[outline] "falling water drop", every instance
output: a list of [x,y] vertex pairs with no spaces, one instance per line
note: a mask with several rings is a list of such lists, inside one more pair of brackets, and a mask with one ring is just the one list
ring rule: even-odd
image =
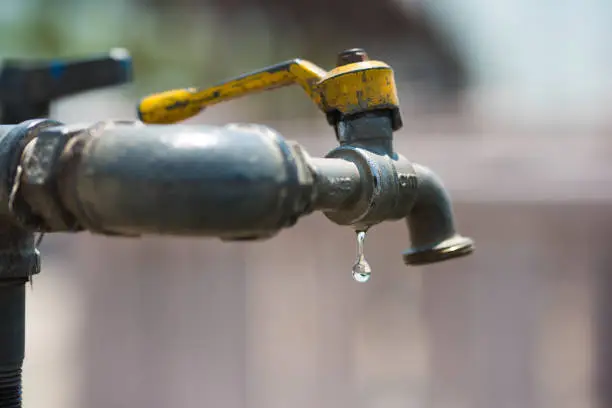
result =
[[366,260],[364,254],[364,248],[363,246],[366,235],[366,231],[360,230],[362,231],[357,231],[357,235],[358,253],[356,261],[352,268],[352,275],[354,280],[360,283],[364,283],[369,281],[371,277],[371,268],[369,264]]

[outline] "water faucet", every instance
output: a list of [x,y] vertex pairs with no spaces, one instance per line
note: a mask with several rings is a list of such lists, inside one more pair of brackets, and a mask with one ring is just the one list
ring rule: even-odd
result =
[[[188,88],[157,93],[142,99],[138,107],[139,119],[148,124],[170,124],[186,119],[215,104],[231,100],[245,95],[295,84],[299,85],[326,116],[329,124],[334,128],[339,147],[329,152],[324,159],[304,158],[305,167],[309,169],[314,180],[312,209],[321,210],[333,222],[360,230],[365,230],[380,222],[405,218],[408,228],[412,246],[403,254],[404,262],[411,265],[432,263],[469,254],[475,249],[472,240],[456,233],[450,198],[440,179],[428,168],[412,163],[393,149],[393,132],[403,127],[393,69],[384,62],[370,60],[363,49],[350,49],[339,53],[336,67],[328,72],[308,61],[295,59],[255,71],[204,89]],[[302,147],[294,147],[304,154]]]

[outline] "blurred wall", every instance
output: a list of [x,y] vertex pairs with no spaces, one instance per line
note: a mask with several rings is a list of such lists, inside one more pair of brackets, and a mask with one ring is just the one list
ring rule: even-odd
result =
[[[409,244],[403,223],[383,224],[369,233],[365,249],[375,275],[366,286],[353,283],[348,272],[356,252],[353,234],[314,214],[266,243],[223,244],[215,241],[151,238],[141,240],[95,237],[86,234],[47,237],[42,245],[44,269],[29,296],[25,401],[27,406],[143,407],[220,405],[230,408],[331,406],[380,407],[609,407],[609,342],[607,233],[609,229],[610,124],[606,109],[611,95],[606,20],[611,8],[600,2],[575,0],[555,4],[502,1],[493,8],[483,2],[446,0],[440,3],[401,2],[414,19],[425,19],[453,39],[451,47],[462,60],[474,81],[450,99],[429,98],[436,81],[405,74],[417,65],[425,74],[440,67],[399,38],[393,43],[372,40],[367,49],[373,57],[387,60],[398,71],[405,128],[397,134],[397,149],[409,158],[432,167],[442,176],[454,197],[460,232],[475,238],[479,248],[473,257],[424,268],[405,268],[399,254]],[[67,122],[133,117],[133,100],[144,93],[179,86],[208,83],[300,54],[330,67],[334,59],[324,38],[307,38],[275,28],[259,13],[231,17],[232,25],[207,8],[185,14],[171,8],[138,8],[134,2],[63,2],[52,8],[44,0],[25,0],[3,8],[0,45],[6,54],[50,56],[95,52],[117,46],[128,46],[136,59],[137,81],[131,90],[100,92],[61,101],[53,115]],[[299,90],[285,90],[218,107],[192,121],[219,124],[234,121],[257,121],[276,127],[289,138],[301,141],[312,154],[323,154],[336,144],[331,130]]]

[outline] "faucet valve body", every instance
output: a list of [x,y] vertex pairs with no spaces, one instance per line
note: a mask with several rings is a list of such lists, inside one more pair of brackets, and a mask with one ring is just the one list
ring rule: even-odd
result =
[[351,226],[357,229],[367,229],[371,226],[389,220],[395,220],[405,217],[406,208],[410,208],[415,200],[417,191],[417,180],[416,173],[411,163],[402,156],[398,155],[394,159],[387,155],[380,155],[364,148],[351,146],[342,146],[328,153],[326,157],[346,160],[354,164],[357,169],[360,180],[360,187],[352,202],[347,203],[346,207],[336,210],[323,211],[327,218],[339,225]]
[[[360,232],[382,222],[405,218],[412,246],[402,254],[406,265],[420,265],[438,262],[467,255],[473,252],[474,246],[473,241],[456,233],[450,197],[439,178],[428,168],[411,162],[402,155],[390,152],[390,140],[365,138],[344,144],[328,153],[325,159],[310,159],[315,181],[315,209],[321,209],[327,218],[338,225],[351,226]],[[346,128],[361,126],[353,122],[342,125]],[[340,131],[341,140],[347,135]],[[330,200],[330,195],[335,196],[335,200]],[[331,209],[330,201],[336,204]]]

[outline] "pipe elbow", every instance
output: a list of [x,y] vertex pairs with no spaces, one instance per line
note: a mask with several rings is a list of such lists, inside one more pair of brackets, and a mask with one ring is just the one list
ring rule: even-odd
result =
[[415,201],[405,219],[408,227],[411,243],[411,248],[404,252],[403,258],[406,265],[421,265],[439,262],[467,255],[473,252],[474,244],[471,239],[460,235],[455,231],[454,218],[450,197],[442,182],[436,174],[426,167],[417,164],[413,164],[418,181]]

